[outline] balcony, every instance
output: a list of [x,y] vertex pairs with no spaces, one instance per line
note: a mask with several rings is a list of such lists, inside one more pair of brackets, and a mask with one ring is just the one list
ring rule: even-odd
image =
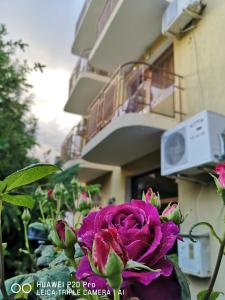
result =
[[135,0],[108,0],[98,19],[96,29],[96,41],[93,48],[90,53],[89,59],[91,64],[97,68],[103,69],[112,72],[125,61],[138,60],[145,51],[161,34],[162,16],[168,4],[165,0],[143,0],[139,1]]
[[95,179],[113,171],[114,167],[113,166],[94,163],[86,161],[81,158],[81,153],[84,143],[86,135],[86,123],[84,119],[77,125],[72,128],[62,145],[61,150],[61,158],[64,163],[64,169],[70,168],[74,165],[78,164],[79,166],[78,178],[82,181],[89,182]]
[[75,33],[75,39],[72,48],[72,53],[80,56],[87,57],[88,51],[86,50],[91,50],[94,45],[96,38],[96,24],[100,14],[102,11],[106,2],[106,0],[86,0],[82,9],[79,17],[76,24]]
[[61,156],[62,161],[66,162],[67,161],[76,159],[80,158],[81,154],[81,151],[84,144],[85,132],[86,134],[85,122],[81,121],[78,125],[74,126],[65,139],[62,145],[61,150]]
[[104,87],[96,98],[89,107],[87,130],[86,143],[82,151],[82,157],[90,161],[119,166],[123,165],[159,149],[160,143],[160,138],[163,131],[173,127],[182,119],[181,84],[182,77],[155,66],[139,62],[132,62],[123,65],[114,73],[109,83]]
[[103,87],[109,80],[108,76],[107,78],[108,73],[100,70],[97,70],[90,65],[86,59],[80,58],[72,74],[69,85],[69,97],[64,109],[65,111],[78,114],[83,115],[85,114],[89,105]]

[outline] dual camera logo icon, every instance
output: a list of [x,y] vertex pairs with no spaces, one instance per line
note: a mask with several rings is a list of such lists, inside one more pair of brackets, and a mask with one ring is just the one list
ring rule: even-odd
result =
[[32,285],[28,283],[25,283],[21,285],[17,283],[14,283],[13,285],[12,283],[11,290],[14,294],[18,294],[18,293],[22,292],[26,294],[29,294],[30,293],[32,289]]

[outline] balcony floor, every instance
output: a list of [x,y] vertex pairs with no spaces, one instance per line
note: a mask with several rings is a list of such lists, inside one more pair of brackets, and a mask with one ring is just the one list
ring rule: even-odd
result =
[[79,168],[78,177],[82,182],[86,182],[87,183],[92,181],[104,175],[113,171],[114,167],[109,165],[99,164],[91,162],[81,159],[76,159],[68,161],[64,164],[64,169],[66,169],[78,164],[79,164]]
[[65,111],[82,115],[84,115],[87,113],[87,109],[89,105],[97,95],[104,86],[104,85],[108,83],[109,79],[108,77],[89,72],[84,72],[80,74],[79,75],[76,82],[76,83],[66,104],[64,108]]
[[160,138],[163,131],[171,128],[178,124],[176,120],[171,118],[155,114],[130,113],[116,118],[113,120],[90,140],[83,148],[81,157],[93,162],[112,165],[121,166],[140,158],[160,148]]
[[156,39],[161,36],[162,20],[163,14],[168,4],[165,0],[143,0],[139,1],[135,0],[119,0],[115,8],[104,27],[95,44],[90,54],[89,60],[92,65],[97,68],[109,71],[113,71],[120,65],[127,61],[137,60]]
[[103,10],[106,0],[90,0],[90,3],[88,4],[83,16],[81,16],[81,20],[80,24],[77,29],[77,31],[75,34],[75,39],[72,48],[72,53],[76,55],[83,56],[85,56],[85,52],[91,49],[93,46],[95,42],[96,36],[96,23],[102,10]]

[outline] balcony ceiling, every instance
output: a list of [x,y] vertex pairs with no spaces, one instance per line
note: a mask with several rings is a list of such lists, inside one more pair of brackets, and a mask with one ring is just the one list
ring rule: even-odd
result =
[[75,165],[79,164],[79,168],[78,177],[82,182],[86,182],[87,183],[92,181],[104,175],[113,171],[114,167],[112,166],[94,163],[81,159],[77,159],[75,160],[71,160],[65,163],[64,168],[65,169],[69,168]]
[[106,25],[96,42],[90,54],[89,58],[92,65],[103,70],[113,71],[117,67],[127,61],[139,59],[140,57],[145,51],[161,34],[162,20],[162,16],[168,4],[165,0],[120,0],[115,8]]
[[76,55],[83,56],[86,50],[91,49],[93,46],[95,42],[96,38],[96,24],[100,14],[106,2],[106,0],[90,0],[90,3],[85,11],[79,27],[78,26],[78,30],[75,34],[75,39],[72,48],[72,53]]
[[160,139],[162,132],[177,125],[177,121],[173,119],[155,114],[144,114],[132,113],[130,114],[124,115],[115,119],[90,140],[83,148],[82,153],[82,158],[98,163],[120,166],[124,165],[148,154],[160,148]]
[[65,111],[82,115],[86,115],[87,113],[87,109],[92,100],[94,99],[103,87],[109,81],[108,77],[89,72],[82,72],[78,77],[75,85],[64,108]]

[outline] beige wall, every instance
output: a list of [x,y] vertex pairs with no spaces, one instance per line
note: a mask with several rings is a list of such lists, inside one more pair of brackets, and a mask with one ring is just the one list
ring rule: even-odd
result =
[[107,204],[108,199],[114,197],[116,198],[116,202],[119,203],[124,201],[125,197],[125,182],[126,178],[124,173],[122,169],[119,167],[114,167],[112,172],[109,173],[99,178],[89,183],[96,183],[101,184],[102,188],[101,194],[102,202],[103,204]]
[[[224,32],[225,26],[225,1],[221,0],[207,0],[207,7],[204,12],[202,20],[198,23],[196,28],[188,33],[186,36],[179,40],[174,40],[175,72],[184,76],[183,83],[184,91],[182,97],[184,107],[188,117],[202,110],[206,109],[225,114],[225,36]],[[182,181],[178,181],[179,199],[183,213],[189,212],[189,215],[181,228],[182,233],[188,233],[190,228],[195,222],[206,221],[214,225],[218,233],[221,233],[224,228],[223,218],[225,211],[222,202],[216,192],[214,185],[206,187],[193,183]],[[199,279],[190,276],[189,279],[192,295],[192,299],[196,299],[197,292],[208,287],[208,280]],[[212,237],[210,238],[211,260],[211,268],[214,268],[218,251],[218,242]],[[222,265],[220,274],[215,286],[215,290],[224,291],[225,260]],[[200,227],[200,232],[208,231],[204,227]],[[219,299],[225,299],[222,295]]]
[[186,36],[179,40],[174,40],[175,72],[184,76],[183,83],[185,90],[182,95],[183,103],[188,117],[204,109],[208,109],[217,112],[225,114],[225,86],[224,82],[225,74],[225,40],[224,36],[225,22],[225,0],[208,0],[206,9],[204,11],[202,20],[196,24],[196,28],[188,33]]

